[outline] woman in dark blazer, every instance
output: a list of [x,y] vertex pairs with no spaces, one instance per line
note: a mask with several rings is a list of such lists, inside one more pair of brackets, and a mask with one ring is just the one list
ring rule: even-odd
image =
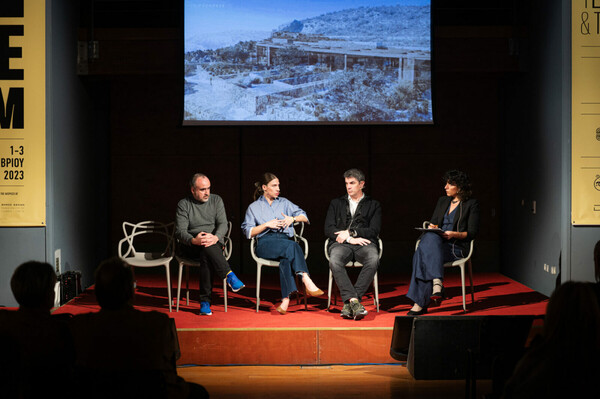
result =
[[430,221],[428,228],[442,231],[425,232],[421,237],[419,245],[413,257],[413,268],[410,286],[407,297],[413,301],[414,305],[407,315],[420,315],[426,313],[431,303],[439,305],[444,296],[443,279],[444,263],[467,256],[470,242],[478,232],[480,215],[478,200],[471,198],[471,183],[466,173],[455,170],[450,170],[444,176],[446,196],[439,198]]

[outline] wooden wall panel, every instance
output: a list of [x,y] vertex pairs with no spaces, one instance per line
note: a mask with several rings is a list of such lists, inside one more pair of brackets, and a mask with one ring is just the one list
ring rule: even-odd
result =
[[266,330],[240,329],[204,330],[200,329],[180,330],[178,334],[182,356],[177,363],[181,365],[189,364],[210,365],[241,364],[264,365],[303,365],[358,363],[396,363],[389,353],[393,328],[358,328],[354,329],[272,329]]

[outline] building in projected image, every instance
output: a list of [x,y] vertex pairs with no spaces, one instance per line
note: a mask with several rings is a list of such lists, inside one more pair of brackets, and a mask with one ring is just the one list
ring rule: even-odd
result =
[[[213,68],[216,64],[212,58],[200,59],[194,63],[198,68],[193,89],[198,93],[196,103],[188,101],[186,109],[193,116],[195,112],[210,113],[215,119],[228,118],[231,107],[219,105],[220,111],[215,109],[215,100],[218,96],[229,98],[235,106],[236,114],[247,120],[273,118],[277,120],[334,121],[361,121],[378,119],[392,121],[409,120],[411,112],[426,120],[431,120],[431,99],[427,91],[411,103],[412,111],[394,103],[394,96],[398,89],[419,87],[424,82],[430,88],[431,70],[430,52],[375,44],[361,43],[322,36],[288,32],[276,32],[269,38],[251,44],[253,50],[242,64],[233,58],[221,63],[228,65],[227,73],[219,73]],[[212,99],[210,103],[200,103],[199,97]],[[348,90],[348,82],[352,82],[352,91],[341,92],[340,88]],[[204,73],[205,78],[198,79]]]
[[279,51],[292,48],[301,54],[306,65],[326,65],[330,71],[352,69],[355,64],[367,67],[375,67],[386,71],[397,70],[398,80],[411,82],[419,78],[429,79],[431,71],[430,52],[412,50],[390,47],[380,44],[374,46],[341,40],[335,40],[318,35],[307,35],[287,32],[283,32],[268,39],[256,43],[258,62],[263,65],[272,66],[276,63],[276,58]]

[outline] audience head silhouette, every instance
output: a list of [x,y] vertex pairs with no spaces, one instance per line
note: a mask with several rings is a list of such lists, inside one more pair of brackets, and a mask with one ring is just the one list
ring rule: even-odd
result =
[[51,265],[47,263],[34,261],[29,261],[18,266],[13,273],[11,280],[11,289],[16,300],[22,308],[28,308],[49,310],[53,307],[55,296],[54,288],[57,280],[56,275]]
[[113,310],[119,309],[131,304],[134,295],[133,276],[131,269],[126,263],[119,258],[115,257],[103,261],[98,267],[95,274],[95,290],[97,301],[102,309]]
[[600,309],[592,283],[568,281],[555,290],[548,302],[545,321],[543,341],[547,345],[554,348],[562,348],[569,351],[571,355],[576,356],[580,353],[586,355],[589,349],[600,350]]
[[596,388],[597,372],[597,360],[600,353],[600,309],[591,283],[569,281],[558,287],[553,293],[548,302],[543,335],[537,342],[532,343],[531,347],[517,365],[512,376],[505,385],[503,399],[518,398],[530,398],[534,397],[545,398],[583,397]]

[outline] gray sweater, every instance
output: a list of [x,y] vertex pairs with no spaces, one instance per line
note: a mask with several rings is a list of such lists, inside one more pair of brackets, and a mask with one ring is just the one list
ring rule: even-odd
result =
[[219,195],[211,194],[207,202],[203,203],[194,199],[191,195],[179,201],[177,207],[175,223],[175,234],[180,243],[187,245],[192,245],[191,241],[199,232],[206,232],[216,235],[223,245],[223,239],[228,229],[228,224],[223,201]]

